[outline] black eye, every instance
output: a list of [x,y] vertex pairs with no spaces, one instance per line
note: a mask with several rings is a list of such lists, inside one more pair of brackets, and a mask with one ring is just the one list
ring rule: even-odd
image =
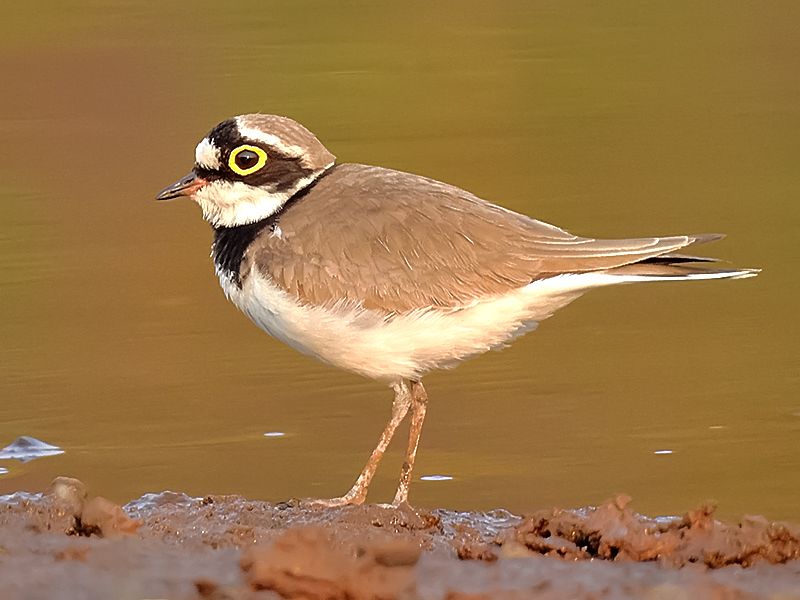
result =
[[235,158],[235,162],[238,167],[243,170],[247,170],[251,168],[257,164],[259,159],[258,155],[254,152],[249,150],[243,150],[238,153]]

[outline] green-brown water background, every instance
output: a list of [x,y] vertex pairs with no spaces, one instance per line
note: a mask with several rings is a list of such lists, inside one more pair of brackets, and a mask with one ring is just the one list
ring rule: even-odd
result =
[[[84,478],[95,492],[123,501],[145,492],[176,488],[193,494],[238,493],[262,499],[336,495],[349,488],[388,417],[391,394],[386,387],[316,363],[264,335],[225,301],[208,257],[211,232],[191,202],[156,204],[154,193],[190,169],[195,143],[217,120],[255,110],[290,115],[313,130],[342,161],[378,164],[435,177],[580,234],[611,237],[720,231],[730,237],[701,251],[765,271],[757,280],[628,286],[591,292],[504,352],[491,354],[425,380],[432,399],[415,475],[451,474],[453,481],[415,481],[411,499],[421,505],[469,509],[502,506],[516,511],[553,504],[575,506],[598,502],[619,491],[630,493],[641,511],[674,514],[710,497],[720,501],[725,516],[758,511],[775,518],[800,519],[800,415],[797,311],[800,203],[800,3],[794,2],[321,2],[202,2],[185,3],[105,2],[14,3],[4,7],[0,35],[0,375],[0,447],[23,433],[62,446],[66,454],[23,464],[1,461],[0,492],[41,488],[57,473]],[[371,500],[391,499],[404,443],[397,441],[375,478]]]

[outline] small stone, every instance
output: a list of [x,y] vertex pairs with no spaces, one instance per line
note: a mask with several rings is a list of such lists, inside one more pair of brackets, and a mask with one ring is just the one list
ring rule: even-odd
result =
[[97,531],[104,537],[113,537],[134,534],[141,523],[127,516],[120,505],[98,495],[87,502],[80,516],[81,526],[88,531]]
[[65,511],[70,514],[76,515],[80,514],[86,502],[88,495],[87,489],[84,483],[75,478],[63,476],[59,476],[52,480],[48,489],[46,495],[53,497],[58,504],[62,506]]

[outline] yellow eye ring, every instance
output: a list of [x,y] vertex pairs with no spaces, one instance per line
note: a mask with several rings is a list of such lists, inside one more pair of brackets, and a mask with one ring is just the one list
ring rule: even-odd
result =
[[[263,168],[267,161],[267,155],[265,151],[257,146],[249,145],[241,145],[233,150],[230,154],[228,161],[228,165],[233,172],[241,176],[245,176],[253,173]],[[252,162],[254,156],[255,154],[256,162]]]

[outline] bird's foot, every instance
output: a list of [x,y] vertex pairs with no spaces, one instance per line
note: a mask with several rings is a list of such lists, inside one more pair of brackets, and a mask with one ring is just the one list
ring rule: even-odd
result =
[[354,494],[348,493],[342,496],[328,499],[314,499],[309,501],[311,506],[323,508],[333,508],[351,505],[359,505],[363,504],[366,498],[366,494]]

